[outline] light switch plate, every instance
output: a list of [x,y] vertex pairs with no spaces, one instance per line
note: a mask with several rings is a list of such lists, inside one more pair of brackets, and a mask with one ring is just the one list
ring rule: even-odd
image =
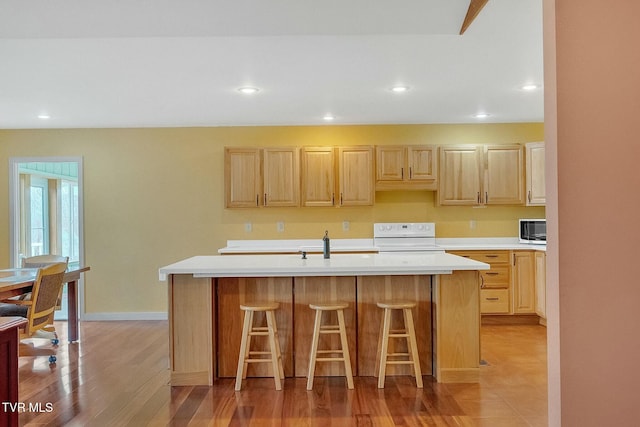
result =
[[350,229],[350,222],[346,220],[344,222],[343,220],[342,227],[343,231],[349,231]]
[[284,232],[284,222],[282,221],[278,221],[277,224],[277,231],[280,232]]
[[245,232],[252,232],[252,223],[250,222],[246,222],[245,225]]

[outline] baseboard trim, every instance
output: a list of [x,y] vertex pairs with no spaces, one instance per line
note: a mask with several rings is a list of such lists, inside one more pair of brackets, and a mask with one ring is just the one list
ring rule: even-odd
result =
[[540,317],[534,314],[506,315],[489,315],[483,314],[481,317],[481,325],[516,325],[520,324],[527,325],[535,325],[540,323]]
[[109,312],[105,312],[101,313],[87,313],[83,315],[81,321],[125,321],[148,320],[167,320],[168,316],[167,312],[115,312],[117,313]]

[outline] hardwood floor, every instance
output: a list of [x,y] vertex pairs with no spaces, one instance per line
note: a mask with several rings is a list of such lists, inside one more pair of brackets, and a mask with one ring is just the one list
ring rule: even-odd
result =
[[167,321],[138,321],[134,322],[82,322],[81,327],[81,343],[66,344],[64,322],[57,326],[61,339],[57,365],[50,367],[46,357],[20,359],[20,401],[36,410],[39,403],[41,411],[23,412],[20,416],[20,426],[360,426],[538,426],[547,426],[546,355],[546,328],[535,325],[487,325],[482,327],[482,359],[487,362],[481,369],[480,384],[437,384],[427,375],[423,390],[417,389],[411,377],[388,377],[385,389],[379,390],[374,377],[355,377],[355,390],[347,390],[344,378],[316,377],[313,391],[306,392],[306,378],[286,379],[283,391],[275,391],[272,378],[248,379],[240,393],[234,392],[234,379],[222,379],[213,387],[169,387]]

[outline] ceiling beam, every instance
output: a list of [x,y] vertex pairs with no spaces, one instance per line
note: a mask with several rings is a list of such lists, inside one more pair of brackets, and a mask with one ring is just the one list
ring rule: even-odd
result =
[[463,23],[460,32],[461,36],[471,24],[489,0],[471,0],[469,6],[468,10]]

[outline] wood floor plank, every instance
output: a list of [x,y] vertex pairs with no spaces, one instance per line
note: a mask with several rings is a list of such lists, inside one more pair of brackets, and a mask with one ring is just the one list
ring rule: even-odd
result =
[[272,378],[248,378],[240,392],[234,392],[234,378],[218,379],[213,387],[169,387],[168,330],[166,321],[141,321],[137,322],[82,322],[81,341],[73,344],[66,343],[66,324],[60,323],[57,327],[61,337],[57,364],[50,367],[46,357],[19,359],[20,402],[54,406],[51,412],[26,412],[20,414],[20,426],[129,426],[134,427],[199,426],[283,426],[287,427],[324,426],[491,426],[546,426],[546,329],[537,325],[482,325],[482,358],[487,362],[481,366],[480,382],[476,384],[441,384],[426,375],[423,389],[415,388],[415,379],[409,376],[387,377],[384,389],[377,389],[377,379],[373,377],[354,377],[355,389],[348,390],[343,377],[316,377],[313,390],[306,391],[306,378],[286,378],[281,392],[275,390]]

